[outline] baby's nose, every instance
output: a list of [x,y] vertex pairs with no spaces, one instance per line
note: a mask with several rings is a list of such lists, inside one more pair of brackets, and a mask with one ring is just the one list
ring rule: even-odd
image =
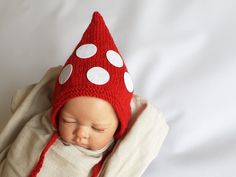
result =
[[78,128],[77,126],[76,132],[76,136],[82,139],[85,139],[89,138],[89,133],[88,128],[83,126],[79,126]]

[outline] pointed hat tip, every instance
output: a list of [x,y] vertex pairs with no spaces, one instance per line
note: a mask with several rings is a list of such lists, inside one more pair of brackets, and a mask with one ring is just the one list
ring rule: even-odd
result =
[[102,16],[98,11],[95,11],[93,14],[92,20],[93,20],[97,21],[98,19],[98,21],[104,18]]
[[102,15],[98,12],[98,11],[94,11],[93,16],[93,17],[97,17]]

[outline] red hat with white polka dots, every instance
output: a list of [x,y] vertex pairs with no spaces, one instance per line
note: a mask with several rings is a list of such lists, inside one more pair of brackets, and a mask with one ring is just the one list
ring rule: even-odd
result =
[[53,105],[51,117],[51,121],[54,126],[57,127],[56,123],[56,118],[60,109],[69,99],[80,96],[89,96],[101,98],[109,102],[113,107],[116,113],[120,123],[119,128],[115,135],[115,138],[119,138],[125,131],[127,127],[131,114],[130,103],[133,92],[133,86],[130,75],[128,72],[124,62],[101,15],[97,12],[95,12],[91,22],[87,29],[84,33],[81,40],[65,64],[57,80],[55,85]]
[[[57,116],[60,110],[67,101],[75,97],[86,96],[96,97],[104,100],[110,103],[113,107],[119,120],[119,126],[114,137],[116,141],[120,137],[125,133],[131,116],[130,102],[133,94],[133,86],[132,81],[125,64],[102,17],[98,12],[94,12],[92,20],[87,29],[84,33],[81,40],[74,50],[72,54],[67,61],[64,66],[56,81],[55,85],[51,115],[51,123],[57,130],[58,126]],[[54,144],[58,136],[57,131],[52,137],[40,155],[40,159],[31,173],[30,177],[36,177],[42,166],[44,159],[46,153],[52,144]],[[92,177],[96,177],[100,170],[105,159],[109,153],[107,153],[98,164],[93,167]]]

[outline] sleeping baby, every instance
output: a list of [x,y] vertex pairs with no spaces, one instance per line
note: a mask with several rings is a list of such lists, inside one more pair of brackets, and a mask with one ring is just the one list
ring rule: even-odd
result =
[[146,168],[156,156],[161,146],[168,131],[168,127],[161,113],[148,102],[135,95],[132,82],[131,77],[123,60],[101,15],[97,12],[95,12],[91,21],[82,38],[66,62],[63,67],[57,67],[49,70],[40,82],[19,91],[13,99],[12,104],[13,115],[5,128],[0,135],[0,176],[5,177],[14,177],[18,176],[23,177],[70,177],[135,177],[141,176]]

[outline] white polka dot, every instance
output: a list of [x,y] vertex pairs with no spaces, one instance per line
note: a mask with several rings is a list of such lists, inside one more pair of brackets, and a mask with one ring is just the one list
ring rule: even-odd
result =
[[133,85],[131,77],[129,73],[127,72],[125,72],[124,75],[124,80],[126,87],[129,92],[132,92],[133,90]]
[[76,55],[80,58],[85,59],[89,58],[96,54],[97,50],[97,47],[93,44],[85,44],[81,46],[76,50]]
[[59,78],[59,82],[60,84],[64,84],[70,77],[73,69],[73,66],[70,64],[69,64],[65,66],[60,74]]
[[104,69],[100,67],[92,67],[94,68],[89,69],[87,73],[87,76],[88,80],[94,84],[98,85],[102,85],[108,82],[110,77],[109,73]]
[[113,65],[117,67],[122,67],[123,65],[123,61],[120,55],[116,52],[112,50],[110,50],[106,52],[106,56],[109,62]]

